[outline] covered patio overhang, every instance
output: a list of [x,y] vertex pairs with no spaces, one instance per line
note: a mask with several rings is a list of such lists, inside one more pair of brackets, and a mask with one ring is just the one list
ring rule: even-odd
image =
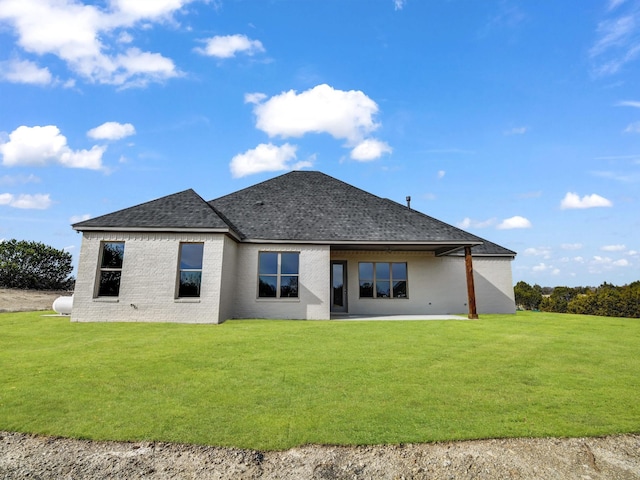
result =
[[391,242],[384,241],[378,242],[368,242],[347,241],[343,242],[331,242],[331,251],[379,251],[390,252],[417,251],[432,252],[436,256],[441,256],[453,254],[462,250],[464,250],[467,293],[468,319],[478,319],[473,271],[473,263],[471,251],[472,247],[478,245],[482,245],[481,241],[437,241]]

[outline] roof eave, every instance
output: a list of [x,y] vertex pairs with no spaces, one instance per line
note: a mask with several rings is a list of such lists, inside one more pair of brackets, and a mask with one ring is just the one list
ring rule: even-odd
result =
[[115,227],[93,226],[84,226],[72,225],[73,229],[79,232],[89,231],[100,232],[134,232],[157,233],[219,233],[229,235],[238,240],[240,240],[239,236],[236,232],[229,228],[182,227]]
[[369,246],[376,247],[421,247],[431,247],[430,250],[436,251],[437,256],[449,254],[468,246],[471,247],[478,245],[482,245],[483,242],[477,241],[374,241],[370,241],[360,240],[356,241],[350,240],[310,240],[288,239],[268,239],[244,238],[241,243],[262,244],[296,244],[319,245],[341,246],[348,247],[365,247]]
[[[473,253],[474,258],[475,257],[499,257],[504,258],[506,257],[514,259],[517,255],[517,253],[513,252],[508,253],[504,252],[506,253]],[[453,251],[452,255],[457,256],[463,256]]]

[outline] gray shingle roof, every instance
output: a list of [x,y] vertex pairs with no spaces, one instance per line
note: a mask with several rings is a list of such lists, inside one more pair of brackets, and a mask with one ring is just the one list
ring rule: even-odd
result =
[[[484,241],[476,236],[393,201],[378,197],[320,172],[306,171],[294,171],[208,202],[229,221],[247,239],[274,240],[344,242],[379,242],[472,244]],[[488,253],[508,255],[515,253],[491,243],[484,250]]]
[[294,171],[219,198],[206,202],[191,189],[102,216],[74,224],[73,228],[80,231],[105,229],[200,230],[233,232],[241,240],[268,241],[315,242],[339,244],[358,243],[441,244],[443,253],[457,247],[473,244],[473,255],[495,255],[516,256],[514,252],[400,204],[374,195],[320,172],[308,171]]
[[183,191],[135,206],[77,223],[71,226],[78,231],[104,228],[109,229],[121,228],[126,229],[138,228],[149,229],[180,229],[229,230],[229,226],[220,217],[210,205],[205,201],[192,189]]

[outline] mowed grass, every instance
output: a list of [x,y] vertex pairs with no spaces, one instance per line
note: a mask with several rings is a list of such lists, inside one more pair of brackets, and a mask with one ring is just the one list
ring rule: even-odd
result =
[[521,312],[516,315],[483,315],[479,321],[404,321],[382,322],[276,321],[230,321],[222,325],[70,323],[68,319],[42,316],[42,312],[0,314],[0,430],[6,430],[95,439],[168,441],[262,449],[282,449],[303,444],[383,444],[500,437],[589,436],[640,431],[640,320]]

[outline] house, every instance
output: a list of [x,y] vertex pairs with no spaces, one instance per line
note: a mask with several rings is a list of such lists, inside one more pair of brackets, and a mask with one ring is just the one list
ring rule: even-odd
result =
[[294,171],[208,202],[191,189],[72,225],[83,234],[71,321],[123,321],[217,323],[233,318],[326,319],[342,314],[379,314],[390,315],[468,313],[472,319],[479,313],[515,313],[511,266],[516,253],[398,203],[374,195],[317,171]]

